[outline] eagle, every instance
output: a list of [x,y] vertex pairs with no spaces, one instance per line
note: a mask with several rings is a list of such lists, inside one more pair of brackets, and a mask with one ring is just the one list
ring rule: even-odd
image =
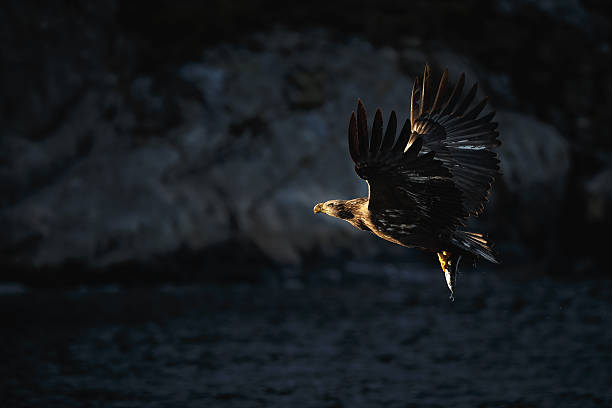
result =
[[492,245],[485,234],[465,230],[466,220],[482,214],[496,177],[500,174],[497,154],[491,150],[499,145],[497,123],[493,122],[494,111],[481,115],[488,102],[487,97],[474,104],[477,92],[476,82],[464,96],[465,74],[461,74],[454,87],[450,87],[448,69],[443,72],[436,91],[433,87],[430,67],[426,65],[421,83],[416,77],[412,91],[410,112],[396,140],[397,118],[395,111],[390,113],[386,129],[383,135],[383,115],[380,108],[376,111],[371,128],[368,127],[366,109],[361,100],[357,100],[357,113],[352,112],[348,129],[349,153],[355,165],[355,172],[368,184],[368,196],[347,200],[332,200],[316,204],[314,213],[322,213],[345,220],[355,227],[402,246],[436,253],[453,300],[458,264],[463,257],[474,264],[477,259],[500,263]]

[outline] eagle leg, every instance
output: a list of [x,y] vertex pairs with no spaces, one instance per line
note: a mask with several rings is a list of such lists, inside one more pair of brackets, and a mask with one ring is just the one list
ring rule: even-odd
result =
[[447,285],[451,293],[450,298],[454,301],[454,287],[455,285],[458,266],[461,259],[461,255],[454,255],[447,251],[443,251],[437,253],[443,272],[444,272]]

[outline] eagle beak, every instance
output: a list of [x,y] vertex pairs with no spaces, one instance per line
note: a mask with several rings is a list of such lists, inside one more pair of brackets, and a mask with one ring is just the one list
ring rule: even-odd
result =
[[313,213],[315,214],[321,212],[323,212],[322,206],[321,204],[317,204],[313,209]]

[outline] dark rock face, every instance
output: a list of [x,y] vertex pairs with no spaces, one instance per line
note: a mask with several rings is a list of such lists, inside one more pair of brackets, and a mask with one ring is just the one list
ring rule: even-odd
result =
[[[500,195],[494,203],[503,207],[494,209],[504,214],[511,222],[504,223],[505,233],[510,235],[531,251],[528,256],[542,258],[549,262],[557,256],[559,250],[557,241],[563,222],[563,206],[552,204],[561,202],[566,194],[567,175],[569,171],[571,154],[569,144],[554,127],[526,116],[501,111],[496,117],[503,140],[502,145],[499,150],[503,175]],[[518,260],[512,258],[515,254],[507,253],[506,261],[513,262]]]
[[[363,39],[344,43],[331,41],[324,30],[303,34],[281,31],[255,37],[258,47],[215,47],[205,51],[203,62],[186,64],[176,70],[176,77],[197,92],[193,99],[183,94],[174,102],[182,107],[180,124],[154,136],[156,115],[164,111],[167,97],[156,94],[152,77],[140,76],[131,83],[129,99],[116,95],[112,88],[88,95],[60,129],[43,142],[27,142],[17,137],[11,138],[11,147],[23,142],[21,154],[14,154],[7,176],[20,186],[17,176],[46,163],[19,159],[39,155],[54,164],[67,155],[75,158],[73,164],[36,193],[4,208],[2,215],[11,221],[9,244],[27,249],[19,255],[36,265],[58,264],[74,256],[101,266],[132,259],[146,259],[157,253],[169,253],[183,245],[196,250],[238,237],[254,242],[267,256],[280,263],[300,263],[304,253],[318,247],[333,251],[364,245],[365,237],[344,224],[320,217],[314,220],[311,209],[314,203],[332,198],[349,198],[367,194],[365,184],[355,176],[347,154],[345,132],[347,116],[359,96],[372,108],[381,106],[388,115],[392,107],[398,110],[400,121],[407,119],[411,82],[400,70],[398,53],[392,49],[376,49]],[[557,132],[524,115],[503,113],[500,130],[509,143],[501,150],[502,160],[509,170],[509,190],[520,195],[535,183],[555,183],[547,197],[560,197],[568,164],[567,146]],[[117,114],[111,120],[102,116],[96,107],[106,98],[114,98]],[[128,143],[130,132],[142,132],[148,137],[138,143]],[[87,136],[91,139],[87,150],[79,154],[79,138]],[[539,153],[554,154],[558,167]],[[23,242],[36,242],[30,248]],[[423,66],[423,59],[413,65]]]
[[[366,195],[365,184],[355,176],[347,153],[345,127],[358,96],[372,112],[380,105],[386,116],[395,108],[402,120],[409,113],[408,91],[427,60],[439,71],[448,65],[453,77],[466,70],[469,80],[480,80],[483,94],[491,95],[504,145],[499,149],[505,176],[499,181],[489,209],[478,228],[494,232],[509,247],[529,248],[519,254],[550,259],[571,243],[571,234],[561,227],[569,217],[573,226],[610,224],[605,175],[609,170],[609,143],[598,136],[609,121],[608,77],[599,66],[610,59],[605,43],[607,17],[568,1],[555,8],[530,2],[499,2],[485,19],[473,15],[474,3],[449,9],[434,3],[392,13],[372,12],[370,21],[388,21],[364,27],[354,14],[341,14],[334,26],[364,33],[358,36],[321,29],[259,31],[247,24],[241,33],[237,25],[248,20],[249,8],[213,7],[205,13],[195,1],[177,9],[163,0],[143,9],[138,1],[125,5],[81,1],[63,11],[39,8],[28,14],[20,3],[12,3],[3,17],[8,38],[15,45],[2,61],[2,136],[0,140],[0,220],[5,227],[0,242],[1,264],[21,267],[59,265],[70,260],[103,267],[126,261],[145,261],[186,248],[195,252],[238,241],[277,263],[301,264],[311,253],[378,255],[388,247],[338,221],[313,217],[311,207],[317,201]],[[563,48],[545,34],[529,49],[520,46],[519,39],[536,29],[538,17],[568,44]],[[267,15],[271,22],[295,22],[305,10]],[[470,19],[500,26],[487,38],[478,35]],[[511,42],[508,36],[519,20],[524,27]],[[181,22],[181,29],[168,30],[169,18]],[[437,15],[436,21],[417,19],[418,15]],[[323,21],[307,18],[308,25],[325,25]],[[436,37],[440,32],[457,34],[457,38]],[[568,58],[567,48],[573,48],[577,60]],[[473,45],[469,48],[458,44],[461,37]],[[583,48],[572,46],[571,40],[585,43]],[[208,23],[194,28],[199,17]],[[580,256],[591,256],[586,246]],[[185,40],[191,31],[194,41]]]

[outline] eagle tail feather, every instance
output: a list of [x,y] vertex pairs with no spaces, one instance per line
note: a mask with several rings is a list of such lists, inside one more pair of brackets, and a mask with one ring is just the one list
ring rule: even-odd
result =
[[456,231],[453,239],[453,243],[462,249],[479,257],[483,258],[492,263],[499,264],[500,262],[493,248],[493,243],[489,241],[486,235],[479,233],[464,231]]

